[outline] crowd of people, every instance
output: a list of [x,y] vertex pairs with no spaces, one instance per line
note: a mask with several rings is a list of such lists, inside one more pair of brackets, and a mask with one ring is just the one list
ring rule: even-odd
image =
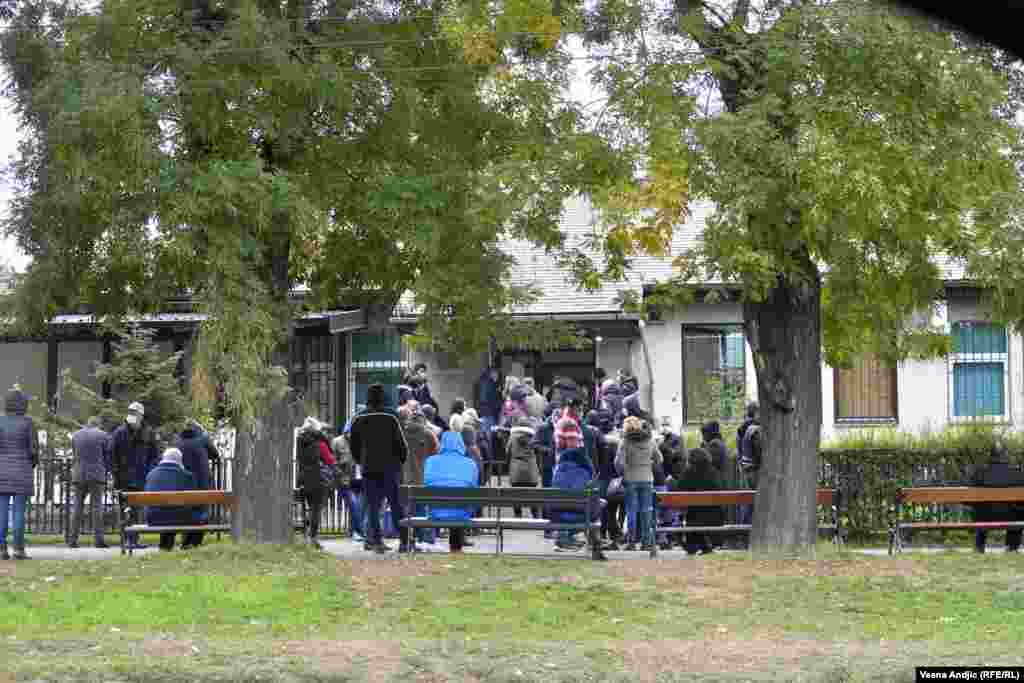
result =
[[[598,367],[591,386],[580,386],[568,378],[556,378],[549,388],[538,388],[532,378],[507,377],[500,387],[498,370],[489,367],[478,380],[473,408],[464,397],[453,401],[446,421],[432,395],[425,365],[420,364],[397,390],[391,406],[382,385],[370,386],[366,405],[360,405],[339,436],[328,442],[325,426],[311,417],[303,429],[318,446],[300,449],[299,457],[310,473],[307,496],[313,517],[318,517],[324,491],[336,483],[339,497],[350,510],[351,533],[368,551],[383,553],[393,549],[384,542],[388,535],[399,539],[398,552],[414,552],[438,541],[434,529],[418,529],[414,534],[399,525],[405,509],[401,494],[401,485],[476,487],[492,484],[490,466],[496,462],[506,465],[511,487],[581,489],[595,484],[604,503],[600,514],[603,549],[651,550],[656,542],[666,549],[677,543],[692,554],[712,552],[713,546],[707,536],[655,535],[655,492],[721,489],[724,468],[731,462],[718,422],[703,424],[701,446],[687,452],[682,438],[667,427],[657,428],[651,415],[641,407],[639,381],[622,369],[612,378]],[[761,448],[756,403],[749,406],[737,440],[738,459],[749,481],[756,484]],[[440,521],[472,518],[479,510],[450,508],[430,509],[420,508],[414,514]],[[557,552],[573,552],[586,546],[572,531],[545,532]],[[703,508],[686,511],[688,524],[705,526],[725,523],[722,509]],[[454,553],[473,543],[472,534],[456,528],[448,530],[449,547]],[[529,509],[530,516],[574,523],[582,513]],[[660,523],[679,526],[678,513],[663,513]],[[512,509],[517,518],[525,513],[520,507]],[[313,528],[310,542],[318,543]]]

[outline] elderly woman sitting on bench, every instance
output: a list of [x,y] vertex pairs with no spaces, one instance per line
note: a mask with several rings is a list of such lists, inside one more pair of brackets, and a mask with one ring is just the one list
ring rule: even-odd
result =
[[[161,461],[146,477],[145,492],[166,492],[195,490],[195,482],[191,473],[184,469],[182,452],[176,448],[169,448],[164,451]],[[146,517],[149,526],[161,526],[176,527],[193,525],[200,521],[195,519],[196,508],[188,507],[166,507],[152,506],[147,508]],[[161,551],[173,550],[176,537],[175,531],[161,533],[159,546]],[[186,532],[183,547],[188,547],[189,536]]]

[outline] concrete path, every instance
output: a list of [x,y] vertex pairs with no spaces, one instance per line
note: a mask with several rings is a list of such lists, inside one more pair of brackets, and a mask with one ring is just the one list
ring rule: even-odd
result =
[[[553,540],[544,539],[541,533],[528,531],[509,531],[505,533],[503,555],[573,559],[589,559],[589,553],[586,548],[575,552],[556,552]],[[114,546],[109,549],[97,549],[91,546],[83,546],[77,549],[71,549],[64,545],[47,544],[31,545],[26,549],[32,560],[96,560],[113,559],[121,556],[119,546]],[[363,550],[363,543],[346,538],[329,538],[322,541],[324,550],[340,558],[377,560],[395,556],[397,552],[380,555]],[[495,555],[497,536],[488,534],[471,538],[474,545],[463,550],[467,555]],[[953,552],[970,553],[972,549],[966,547],[917,546],[905,549],[904,554]],[[425,554],[448,554],[448,543],[445,538],[432,545],[418,544],[419,549]],[[606,552],[610,560],[644,559],[649,556],[647,552]],[[658,557],[684,560],[698,560],[699,556],[688,556],[683,550],[676,548],[669,551],[658,551]],[[887,548],[856,548],[854,552],[870,556],[887,556]],[[134,556],[151,554],[159,551],[154,544],[144,550],[136,550]],[[987,552],[999,554],[1006,552],[1001,545],[992,544]],[[397,551],[398,541],[388,539],[387,544]],[[718,552],[733,554],[741,551],[723,550]]]

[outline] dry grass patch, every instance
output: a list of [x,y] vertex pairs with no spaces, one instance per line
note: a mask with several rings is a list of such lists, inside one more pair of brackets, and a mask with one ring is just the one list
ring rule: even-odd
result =
[[384,683],[394,679],[402,668],[402,646],[398,641],[379,640],[349,640],[343,641],[321,640],[296,640],[276,642],[271,649],[275,657],[294,657],[304,659],[321,674],[334,675],[351,675],[357,672],[363,672],[365,680],[371,683]]
[[199,653],[200,649],[195,644],[193,640],[183,640],[171,638],[152,638],[144,640],[140,647],[142,654],[147,657],[170,657],[174,658],[185,657],[191,657]]
[[683,672],[700,675],[757,673],[774,671],[796,673],[806,669],[819,670],[859,659],[868,658],[878,661],[886,660],[898,654],[898,648],[891,644],[855,642],[842,642],[802,638],[766,638],[732,639],[720,632],[717,638],[690,640],[630,641],[608,642],[607,649],[612,655],[620,658],[624,667],[640,683],[653,683],[660,674]]

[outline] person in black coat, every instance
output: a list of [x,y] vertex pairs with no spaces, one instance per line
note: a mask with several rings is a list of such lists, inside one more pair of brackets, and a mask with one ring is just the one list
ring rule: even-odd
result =
[[367,411],[354,419],[350,433],[350,446],[355,462],[361,466],[368,510],[368,525],[364,549],[380,553],[387,552],[390,548],[384,544],[381,532],[380,513],[384,499],[390,500],[392,520],[400,535],[400,552],[409,552],[409,530],[400,525],[404,503],[400,497],[399,484],[403,465],[409,455],[409,449],[399,420],[394,411],[386,407],[384,389],[379,383],[368,387]]
[[[715,491],[721,489],[720,480],[707,451],[699,447],[689,453],[689,465],[680,478],[674,482],[673,491]],[[687,507],[686,514],[686,526],[721,526],[724,520],[723,509],[719,506]],[[685,547],[688,554],[707,554],[712,552],[712,544],[708,534],[696,533],[687,533],[685,540]]]
[[718,471],[720,475],[724,475],[728,458],[728,454],[724,439],[721,433],[720,423],[716,420],[711,420],[703,424],[701,428],[702,438],[702,442],[701,447],[709,454],[712,464]]
[[[992,449],[990,463],[986,466],[979,468],[974,477],[974,484],[978,486],[999,488],[1003,487],[1024,486],[1024,474],[1009,465],[1007,452],[1004,445],[997,443]],[[975,522],[1024,521],[1024,507],[1010,503],[982,503],[974,505]],[[1023,530],[1018,528],[1006,530],[1006,552],[1018,552],[1021,544]],[[980,553],[985,553],[988,530],[976,529],[975,550]]]

